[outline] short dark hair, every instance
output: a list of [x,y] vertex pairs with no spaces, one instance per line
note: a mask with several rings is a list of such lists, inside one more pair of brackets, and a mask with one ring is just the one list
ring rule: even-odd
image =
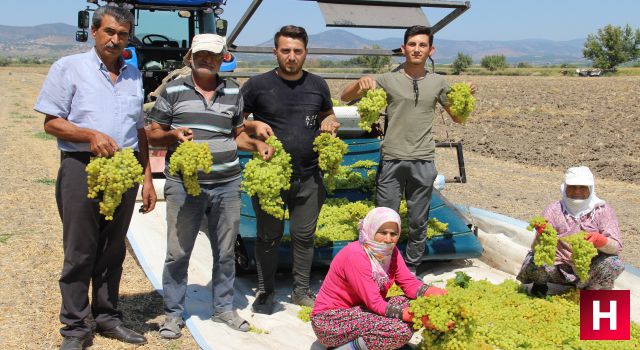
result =
[[287,25],[282,27],[275,35],[274,38],[274,45],[277,49],[278,43],[279,38],[283,36],[286,37],[301,40],[304,44],[305,49],[308,43],[308,36],[306,30],[302,27],[291,25]]
[[100,28],[102,20],[105,15],[108,15],[112,17],[120,24],[129,24],[130,28],[129,30],[132,31],[134,26],[134,17],[132,13],[128,10],[124,8],[115,6],[102,6],[94,11],[92,22],[92,27],[96,29]]
[[429,45],[432,46],[433,42],[433,37],[430,26],[428,27],[420,25],[410,26],[405,32],[404,37],[404,44],[406,45],[408,41],[409,38],[416,35],[421,35],[423,34],[428,36],[429,38]]

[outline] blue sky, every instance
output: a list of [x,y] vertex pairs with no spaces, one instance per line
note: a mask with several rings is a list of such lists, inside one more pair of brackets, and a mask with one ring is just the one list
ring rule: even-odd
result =
[[[471,8],[461,16],[438,33],[438,38],[457,40],[512,40],[536,38],[556,40],[566,40],[583,38],[607,24],[620,25],[630,24],[634,29],[640,27],[640,0],[630,0],[607,1],[601,0],[471,0]],[[252,45],[268,40],[279,27],[285,24],[303,25],[311,35],[327,29],[315,1],[283,0],[265,0],[236,42],[237,44]],[[3,0],[2,5],[3,9],[0,13],[0,25],[25,26],[58,22],[76,25],[76,11],[85,8],[85,0]],[[223,17],[229,20],[232,29],[252,0],[228,0]],[[378,39],[403,36],[401,30],[349,29],[354,33],[370,39]],[[437,10],[429,8],[424,10],[432,24],[447,14],[450,10]]]

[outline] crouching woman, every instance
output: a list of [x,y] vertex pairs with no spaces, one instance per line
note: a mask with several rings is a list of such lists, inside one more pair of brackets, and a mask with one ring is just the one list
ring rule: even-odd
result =
[[[370,211],[359,225],[359,240],[351,243],[341,250],[335,257],[319,292],[311,316],[312,327],[320,343],[327,347],[338,349],[396,349],[402,347],[411,339],[413,332],[411,321],[413,315],[409,311],[409,300],[421,296],[446,294],[445,290],[424,284],[409,271],[396,245],[400,236],[400,217],[393,209],[379,207]],[[397,284],[406,295],[387,299],[386,295],[393,283]],[[423,317],[423,323],[429,327],[428,317]]]
[[526,257],[517,278],[522,283],[533,283],[530,293],[535,296],[545,296],[548,291],[548,283],[573,286],[579,289],[594,290],[609,290],[613,288],[615,279],[624,271],[624,266],[619,256],[622,249],[622,243],[618,223],[613,209],[601,199],[596,196],[594,176],[588,167],[582,166],[569,168],[566,172],[561,187],[562,199],[551,204],[544,211],[542,215],[555,229],[560,237],[565,237],[581,231],[587,232],[585,237],[597,250],[598,255],[592,258],[589,273],[589,278],[585,280],[580,280],[575,271],[572,259],[571,245],[559,239],[554,265],[535,266],[533,250]]

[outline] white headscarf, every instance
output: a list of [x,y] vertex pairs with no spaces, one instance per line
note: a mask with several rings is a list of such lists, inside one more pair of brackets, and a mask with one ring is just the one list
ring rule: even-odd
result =
[[[591,212],[596,208],[605,204],[605,201],[597,197],[595,191],[595,183],[593,174],[587,166],[580,166],[578,167],[572,167],[567,170],[564,177],[564,180],[560,187],[562,195],[562,206],[569,214],[576,218],[578,218]],[[570,185],[587,186],[589,187],[590,194],[588,198],[583,200],[568,198],[566,194],[566,187]]]

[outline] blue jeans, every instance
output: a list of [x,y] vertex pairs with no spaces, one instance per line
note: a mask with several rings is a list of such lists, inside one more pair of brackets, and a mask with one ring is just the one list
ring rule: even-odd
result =
[[201,224],[207,225],[214,263],[212,277],[214,313],[232,311],[235,274],[235,259],[234,248],[239,230],[240,212],[240,178],[226,183],[201,185],[201,194],[196,197],[188,195],[182,183],[170,180],[166,181],[164,190],[167,206],[167,251],[163,273],[164,311],[167,316],[183,316],[188,275],[188,264]]

